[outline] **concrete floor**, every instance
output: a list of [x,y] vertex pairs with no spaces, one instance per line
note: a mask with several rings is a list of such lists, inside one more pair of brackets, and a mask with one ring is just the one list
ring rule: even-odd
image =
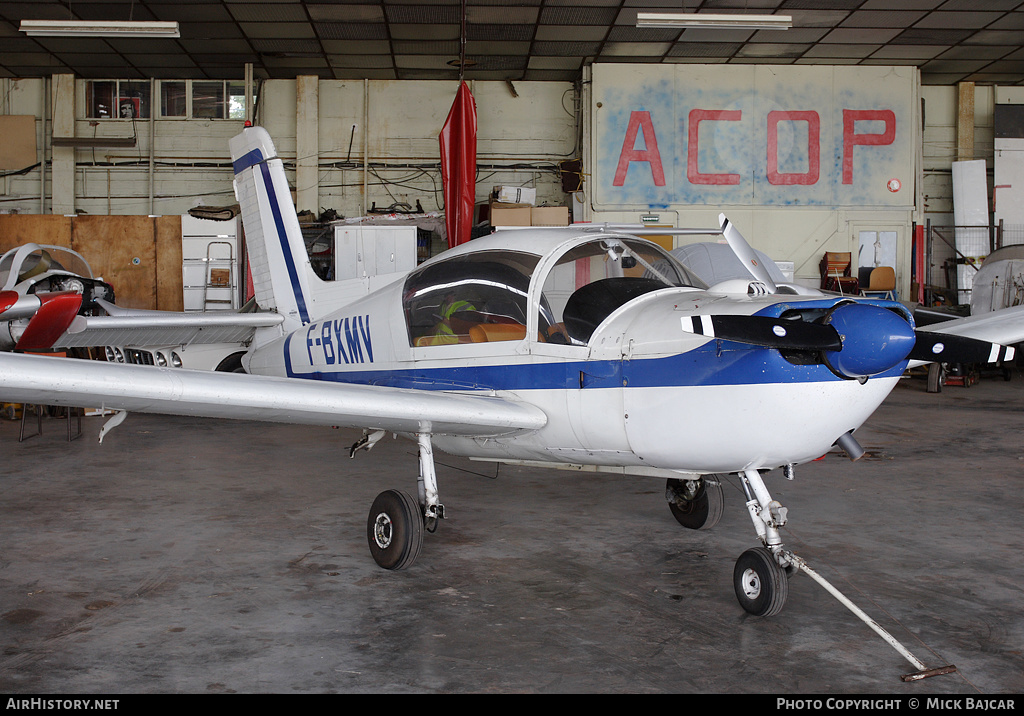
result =
[[86,418],[84,438],[68,444],[63,421],[47,419],[43,435],[18,443],[18,423],[0,424],[6,470],[0,495],[0,694],[390,692],[684,692],[782,694],[1018,694],[1024,692],[1024,444],[1024,378],[927,393],[923,379],[905,380],[858,435],[869,454],[856,464],[836,453],[798,469],[795,482],[770,474],[767,487],[789,508],[787,543],[931,668],[954,663],[958,672],[908,684],[900,680],[913,666],[806,575],[794,576],[784,613],[768,619],[746,616],[732,593],[733,560],[756,541],[735,478],[726,485],[726,514],[715,531],[694,533],[677,526],[663,499],[663,481],[516,468],[495,468],[438,455],[441,496],[449,515],[409,571],[391,573],[374,566],[366,546],[365,516],[376,493],[392,487],[415,491],[415,446],[389,438],[350,461],[346,448],[359,436],[353,431],[133,415],[98,445],[101,418]]

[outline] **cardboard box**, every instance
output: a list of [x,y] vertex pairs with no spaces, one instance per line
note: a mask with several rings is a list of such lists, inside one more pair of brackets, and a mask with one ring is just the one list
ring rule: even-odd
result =
[[549,207],[533,207],[531,210],[531,226],[567,226],[569,223],[569,209],[565,206],[551,206]]
[[505,203],[512,203],[533,205],[536,201],[536,188],[508,186],[495,187],[495,198],[498,202]]
[[509,226],[531,226],[531,209],[533,208],[528,205],[505,205],[493,202],[490,206],[490,222],[492,227]]

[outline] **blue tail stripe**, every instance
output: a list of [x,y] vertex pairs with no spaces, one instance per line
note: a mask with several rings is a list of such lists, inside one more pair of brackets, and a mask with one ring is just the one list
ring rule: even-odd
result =
[[[293,293],[301,320],[304,325],[310,322],[309,315],[298,275],[298,269],[291,251],[281,209],[277,199],[269,168],[265,162],[259,165],[264,180],[277,233],[282,250]],[[249,154],[237,161],[243,161]]]
[[263,162],[263,155],[259,149],[254,149],[241,157],[233,161],[233,171],[236,176],[246,169],[262,162]]

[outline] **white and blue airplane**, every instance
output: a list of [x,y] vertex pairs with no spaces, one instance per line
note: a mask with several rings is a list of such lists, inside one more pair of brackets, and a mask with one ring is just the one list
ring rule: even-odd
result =
[[[741,554],[734,569],[735,594],[746,612],[769,616],[782,610],[796,558],[779,535],[787,513],[767,490],[763,474],[776,470],[791,478],[796,465],[817,459],[838,444],[855,458],[862,452],[852,434],[886,398],[909,365],[925,362],[1007,357],[1006,345],[1024,340],[1024,306],[916,330],[910,312],[899,302],[834,295],[773,281],[738,231],[723,215],[720,229],[752,275],[710,287],[653,242],[604,225],[499,231],[444,252],[377,290],[343,287],[324,292],[310,266],[281,161],[267,132],[252,126],[231,141],[236,195],[240,202],[260,312],[248,327],[254,336],[243,374],[190,371],[14,354],[0,354],[0,395],[4,400],[63,405],[102,405],[108,409],[362,428],[365,436],[350,451],[369,450],[387,431],[409,437],[419,445],[419,474],[416,493],[388,489],[375,498],[367,519],[367,539],[373,559],[384,569],[406,569],[418,558],[424,538],[445,516],[434,469],[434,449],[481,460],[666,479],[668,507],[682,526],[693,529],[713,528],[723,511],[722,474],[738,474],[759,545]],[[64,340],[104,345],[81,325]],[[155,317],[156,322],[187,328],[185,316]],[[143,315],[130,330],[146,330]]]

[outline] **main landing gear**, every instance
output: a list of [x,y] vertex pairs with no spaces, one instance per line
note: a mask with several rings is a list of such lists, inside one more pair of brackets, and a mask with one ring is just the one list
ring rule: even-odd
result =
[[[422,549],[424,531],[434,532],[438,520],[444,518],[444,507],[439,503],[430,434],[420,432],[417,436],[419,451],[420,474],[418,482],[418,501],[404,491],[388,490],[380,493],[372,504],[367,521],[367,538],[370,551],[374,560],[380,567],[391,570],[405,569],[413,564]],[[361,444],[357,443],[353,448],[353,454]]]
[[[747,508],[763,546],[747,550],[738,558],[734,570],[734,587],[738,601],[746,611],[757,616],[773,616],[781,611],[788,597],[788,579],[797,569],[789,552],[783,548],[779,530],[786,522],[786,509],[771,498],[757,470],[748,470],[740,474],[747,499]],[[666,486],[666,499],[673,515],[682,526],[695,530],[708,529],[716,525],[723,513],[724,500],[721,475],[709,474],[696,480],[668,479]]]

